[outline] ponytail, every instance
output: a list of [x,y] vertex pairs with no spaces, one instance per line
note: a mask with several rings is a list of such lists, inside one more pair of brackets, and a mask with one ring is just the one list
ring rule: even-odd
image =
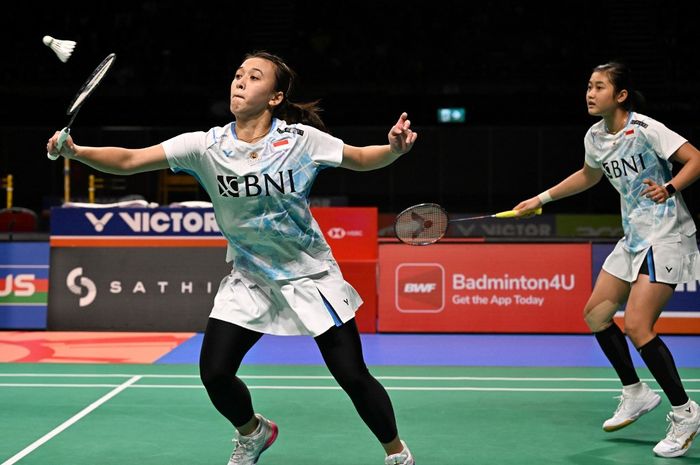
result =
[[300,123],[314,127],[324,132],[328,132],[326,127],[319,114],[322,109],[318,106],[319,100],[306,103],[294,103],[285,98],[282,103],[275,108],[272,116],[283,120],[289,124]]
[[[646,99],[642,93],[638,90],[634,90],[630,92],[628,91],[629,95],[627,99],[623,104],[623,106],[626,110],[630,111],[634,111],[642,113],[645,113],[646,106]],[[624,105],[629,101],[629,104],[626,106]]]

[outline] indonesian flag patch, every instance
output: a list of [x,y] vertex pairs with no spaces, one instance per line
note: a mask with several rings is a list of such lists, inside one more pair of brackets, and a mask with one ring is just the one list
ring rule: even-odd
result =
[[289,143],[289,139],[283,139],[272,143],[273,147],[275,147],[276,148],[287,145]]

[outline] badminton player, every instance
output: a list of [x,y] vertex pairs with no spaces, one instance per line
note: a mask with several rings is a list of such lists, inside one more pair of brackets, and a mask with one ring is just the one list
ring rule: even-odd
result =
[[278,426],[254,411],[249,390],[236,373],[246,352],[265,334],[313,336],[332,375],[350,397],[358,413],[383,446],[386,453],[385,464],[414,465],[413,456],[399,436],[391,401],[382,385],[367,371],[354,315],[363,300],[345,280],[309,208],[308,195],[316,175],[324,168],[338,166],[359,171],[371,170],[389,165],[411,149],[417,137],[405,112],[389,132],[387,145],[355,147],[327,134],[315,103],[297,104],[289,100],[295,73],[278,57],[262,51],[247,55],[233,77],[230,92],[230,109],[236,121],[204,132],[185,133],[157,145],[140,149],[78,146],[69,138],[59,151],[56,147],[58,132],[48,141],[48,152],[82,162],[107,173],[128,174],[167,168],[193,174],[211,197],[220,230],[228,241],[227,259],[232,262],[232,272],[221,281],[207,325],[200,357],[200,376],[215,408],[236,427],[236,444],[229,465],[252,465],[277,438]]
[[[624,64],[612,62],[595,67],[589,80],[586,101],[589,114],[602,118],[589,129],[584,139],[585,161],[583,167],[552,188],[515,206],[524,215],[546,203],[584,191],[598,183],[604,175],[620,194],[624,235],[604,263],[584,312],[584,318],[619,377],[623,386],[619,404],[612,417],[603,423],[604,431],[615,431],[628,425],[657,406],[661,399],[637,376],[623,333],[613,320],[614,313],[627,301],[624,316],[625,331],[670,402],[672,409],[667,418],[669,425],[667,436],[653,448],[654,453],[663,457],[677,457],[686,453],[700,427],[700,413],[697,402],[690,400],[684,388],[670,351],[654,330],[655,323],[677,284],[700,279],[700,259],[696,239],[696,227],[680,193],[700,176],[700,152],[685,139],[657,121],[634,110],[643,98],[632,88],[629,70]],[[672,161],[681,166],[676,175],[672,175]]]

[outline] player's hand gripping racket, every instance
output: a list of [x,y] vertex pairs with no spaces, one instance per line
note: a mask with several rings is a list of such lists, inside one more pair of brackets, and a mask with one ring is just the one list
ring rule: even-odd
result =
[[[55,148],[59,151],[70,132],[70,128],[82,104],[93,92],[105,76],[113,64],[116,57],[115,53],[111,53],[96,68],[82,86],[69,106],[66,114],[71,117],[67,126],[62,129]],[[60,155],[47,153],[48,158],[55,161]]]
[[[449,223],[463,221],[468,221],[489,218],[514,218],[519,216],[516,210],[503,211],[495,214],[464,218],[450,219],[448,214],[440,205],[432,203],[424,203],[409,207],[397,215],[394,225],[396,237],[403,242],[410,245],[427,245],[435,243],[443,237],[448,229]],[[529,214],[541,214],[542,209],[538,208]]]

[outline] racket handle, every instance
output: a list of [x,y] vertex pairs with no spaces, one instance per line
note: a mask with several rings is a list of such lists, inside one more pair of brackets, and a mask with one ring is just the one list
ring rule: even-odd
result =
[[[60,150],[63,144],[67,138],[70,132],[70,128],[66,127],[61,130],[56,146],[57,149]],[[60,155],[53,154],[47,153],[47,157],[51,160],[54,161],[58,159]]]
[[[494,215],[494,217],[499,218],[513,218],[518,216],[518,211],[516,210],[508,210],[510,211],[506,211],[500,212]],[[542,208],[540,207],[532,212],[533,214],[540,215],[542,212]]]

